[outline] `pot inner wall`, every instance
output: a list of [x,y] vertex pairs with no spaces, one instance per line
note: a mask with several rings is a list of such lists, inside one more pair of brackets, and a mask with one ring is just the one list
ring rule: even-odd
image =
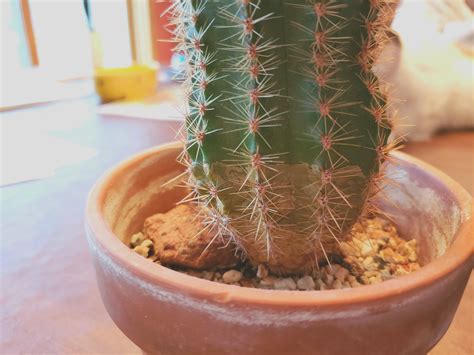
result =
[[[465,209],[442,181],[434,175],[420,167],[408,162],[401,155],[396,158],[396,165],[387,164],[387,184],[377,203],[378,207],[396,224],[402,237],[406,239],[417,239],[419,259],[422,265],[444,254],[454,238],[462,222],[469,217],[470,212]],[[156,213],[165,212],[173,208],[178,201],[186,195],[186,191],[179,180],[168,182],[183,172],[184,168],[175,161],[182,148],[177,145],[163,149],[158,153],[152,150],[137,157],[119,168],[108,182],[109,188],[102,201],[102,208],[107,224],[123,243],[128,243],[131,235],[140,231],[146,218]]]

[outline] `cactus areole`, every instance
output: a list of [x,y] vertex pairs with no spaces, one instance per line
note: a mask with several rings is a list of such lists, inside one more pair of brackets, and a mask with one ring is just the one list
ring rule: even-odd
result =
[[387,33],[387,17],[392,13],[389,0],[176,0],[170,9],[173,14],[177,43],[177,51],[185,56],[185,84],[188,100],[186,117],[185,150],[182,157],[189,167],[192,194],[186,198],[200,204],[204,210],[203,228],[214,229],[217,238],[223,238],[235,244],[254,265],[263,263],[275,272],[286,274],[306,272],[337,251],[338,246],[358,219],[367,214],[382,175],[381,166],[389,149],[387,142],[391,125],[387,115],[386,95],[381,91],[379,80],[371,69]]

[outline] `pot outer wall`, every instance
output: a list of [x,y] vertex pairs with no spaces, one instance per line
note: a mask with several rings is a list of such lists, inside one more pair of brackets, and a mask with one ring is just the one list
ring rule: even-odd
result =
[[[402,154],[397,155],[403,173],[397,179],[408,178],[418,184],[409,194],[428,188],[436,195],[430,200],[438,204],[430,209],[423,205],[423,196],[413,196],[395,218],[405,223],[402,232],[408,223],[418,223],[416,239],[424,246],[424,258],[427,262],[449,244],[447,252],[415,273],[379,284],[352,289],[307,292],[259,290],[219,284],[185,275],[152,263],[131,251],[120,239],[127,241],[127,236],[139,230],[145,218],[154,213],[169,210],[184,192],[172,186],[162,187],[162,183],[181,169],[174,160],[180,150],[179,145],[170,145],[145,152],[124,163],[108,174],[96,185],[89,199],[87,213],[87,231],[101,295],[108,312],[120,329],[147,354],[402,354],[426,354],[438,341],[447,330],[456,310],[473,267],[472,240],[471,198],[463,191],[451,191],[457,185],[426,165]],[[448,216],[450,221],[431,221],[436,213]],[[453,225],[446,231],[445,222]],[[410,215],[420,221],[409,221]],[[427,238],[440,239],[431,243]],[[465,250],[461,256],[456,250]],[[403,201],[399,193],[395,198]],[[393,208],[380,204],[387,210]]]

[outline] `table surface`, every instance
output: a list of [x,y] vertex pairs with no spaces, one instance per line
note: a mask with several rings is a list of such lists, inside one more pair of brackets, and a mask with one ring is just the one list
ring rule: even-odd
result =
[[[0,188],[1,200],[1,304],[0,353],[8,354],[141,354],[140,350],[120,332],[108,316],[101,302],[90,257],[88,252],[83,225],[83,212],[87,193],[94,182],[104,171],[123,159],[143,149],[173,140],[180,123],[163,121],[100,116],[96,113],[97,101],[92,97],[24,109],[5,113],[0,118],[3,143],[6,136],[13,137],[28,149],[29,160],[39,162],[58,158],[54,155],[63,151],[60,142],[94,148],[98,153],[91,158],[60,166],[51,177]],[[442,134],[427,142],[409,144],[404,150],[440,168],[462,184],[470,193],[474,194],[474,131]],[[474,278],[472,276],[454,320],[447,333],[430,354],[437,355],[451,355],[474,354],[473,336],[474,332],[473,317]],[[45,135],[58,145],[49,148],[46,158],[43,151],[30,143],[33,135]],[[2,143],[3,154],[13,154],[9,147]],[[23,161],[17,164],[29,164]]]

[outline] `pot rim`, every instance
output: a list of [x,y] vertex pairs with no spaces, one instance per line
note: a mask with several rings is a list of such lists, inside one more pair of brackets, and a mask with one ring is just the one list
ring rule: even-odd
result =
[[95,183],[88,196],[85,214],[87,225],[90,229],[89,238],[100,245],[102,250],[117,263],[129,270],[134,275],[153,285],[173,289],[178,292],[206,299],[223,299],[237,301],[248,304],[257,304],[294,306],[323,306],[344,305],[365,302],[371,302],[384,298],[413,292],[444,278],[466,263],[474,261],[474,211],[474,200],[465,189],[444,173],[428,164],[407,154],[399,152],[392,153],[393,157],[409,164],[418,166],[428,174],[433,176],[452,192],[462,209],[469,212],[459,229],[455,240],[449,247],[445,254],[432,261],[415,272],[376,284],[355,288],[319,291],[298,291],[257,289],[223,284],[187,275],[152,262],[134,252],[115,235],[107,225],[100,207],[108,187],[116,174],[138,161],[166,150],[181,149],[182,145],[178,142],[172,142],[143,151],[120,163],[108,171]]

